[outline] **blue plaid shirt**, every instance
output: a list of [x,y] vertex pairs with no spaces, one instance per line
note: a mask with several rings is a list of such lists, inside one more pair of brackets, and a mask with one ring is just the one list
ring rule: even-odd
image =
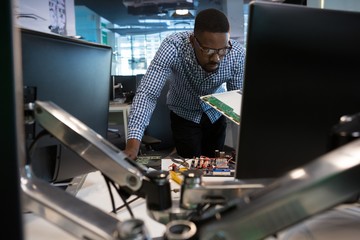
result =
[[217,71],[210,73],[203,70],[197,61],[194,50],[190,42],[190,36],[193,32],[189,31],[175,33],[164,39],[141,81],[137,89],[130,111],[128,129],[128,139],[135,138],[141,140],[145,130],[150,121],[152,113],[155,108],[157,99],[160,95],[165,82],[169,80],[169,90],[167,96],[167,104],[169,109],[181,117],[194,122],[199,123],[204,112],[208,115],[211,121],[215,122],[222,114],[200,100],[200,96],[232,90],[242,89],[242,83],[244,71],[245,50],[240,43],[231,39],[232,49],[222,60]]

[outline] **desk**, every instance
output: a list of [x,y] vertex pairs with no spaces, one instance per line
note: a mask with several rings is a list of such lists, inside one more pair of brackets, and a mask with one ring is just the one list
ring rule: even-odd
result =
[[[279,233],[277,237],[269,237],[264,240],[293,240],[306,239],[333,240],[343,239],[350,240],[358,240],[360,233],[360,203],[345,205],[344,204],[314,216],[306,221],[302,222]],[[27,212],[24,216],[24,231],[26,240],[77,240],[76,238],[54,225],[39,217]],[[100,172],[96,171],[88,174],[84,183],[76,196],[84,201],[93,205],[106,212],[111,212],[111,204],[105,181],[104,181]],[[143,220],[152,239],[162,237],[166,229],[164,225],[157,222],[148,216],[146,207],[146,203],[144,199],[139,199],[130,204],[136,218]],[[120,220],[131,219],[126,209],[122,209],[117,214]],[[206,181],[231,180],[231,177],[218,177],[214,178],[208,177]],[[120,206],[122,202],[118,195],[114,194],[115,205]],[[170,160],[165,160],[161,167],[164,169],[168,167]],[[172,192],[172,199],[178,199],[181,194]],[[180,186],[171,181],[171,189],[178,188]]]
[[[76,195],[76,197],[108,213],[112,210],[111,201],[107,187],[102,175],[100,171],[96,171],[91,173],[87,174],[85,181]],[[25,240],[70,240],[79,240],[72,235],[40,217],[31,213],[25,213],[23,216]],[[152,219],[147,213],[146,203],[145,199],[138,199],[130,204],[135,217],[135,218],[143,220],[152,239],[163,236],[166,226]],[[125,207],[116,213],[120,221],[123,221],[131,218]],[[123,203],[117,194],[114,194],[115,205],[120,207]]]
[[125,137],[125,141],[127,140],[128,132],[128,118],[130,110],[131,104],[114,102],[110,102],[109,107],[109,114],[114,113],[122,113],[123,118],[124,132]]
[[[111,201],[107,187],[102,175],[100,171],[97,171],[87,174],[86,178],[80,189],[76,195],[76,197],[106,212],[110,212],[112,208],[111,205]],[[23,217],[24,219],[24,231],[26,240],[49,240],[47,239],[56,240],[77,240],[74,236],[56,226],[40,217],[31,213],[25,213]],[[143,220],[152,239],[159,238],[163,236],[166,229],[165,225],[158,222],[151,218],[148,214],[145,199],[138,199],[130,204],[134,214],[135,218]],[[131,218],[125,207],[116,213],[120,221],[123,221]],[[114,194],[115,206],[121,206],[123,202],[117,194]],[[176,200],[180,199],[180,191],[171,191],[172,199]],[[166,159],[162,165],[163,170],[167,168],[171,161],[170,159]],[[171,189],[180,188],[178,184],[171,180],[170,179]],[[211,178],[215,180],[233,179],[234,178]]]

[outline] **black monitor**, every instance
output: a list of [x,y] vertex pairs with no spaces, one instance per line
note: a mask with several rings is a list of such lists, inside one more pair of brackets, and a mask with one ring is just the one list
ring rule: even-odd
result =
[[[51,101],[87,125],[99,134],[106,138],[108,125],[109,95],[110,91],[109,81],[111,73],[111,57],[112,51],[111,47],[53,34],[44,33],[21,28],[22,52],[23,78],[25,102],[30,102],[36,100]],[[96,170],[71,150],[67,148],[54,138],[46,135],[38,140],[36,146],[29,154],[33,171],[39,177],[51,182],[68,181],[75,177]],[[36,124],[26,128],[27,144],[29,148],[43,128]]]
[[[137,80],[138,76],[136,75],[112,75],[110,79],[110,100],[112,101],[116,100],[120,98],[128,98],[128,103],[130,103],[135,92],[136,92],[137,84]],[[129,97],[129,95],[133,95],[131,96]]]
[[22,127],[22,110],[18,108],[22,105],[22,99],[17,97],[22,86],[19,64],[20,60],[18,52],[20,45],[16,27],[14,23],[15,1],[8,0],[2,2],[2,6],[0,12],[3,33],[2,36],[2,43],[0,46],[0,50],[2,57],[0,61],[1,88],[0,103],[2,114],[0,122],[2,129],[0,138],[1,142],[0,152],[1,156],[0,180],[3,184],[0,186],[4,196],[3,200],[4,207],[2,212],[3,216],[8,216],[7,220],[3,221],[2,230],[2,234],[6,234],[12,238],[21,240],[26,239],[24,224],[22,190],[20,186],[20,174],[19,169],[24,159],[24,150],[23,146],[24,142],[23,136],[23,132],[19,131]]
[[300,5],[259,2],[252,2],[249,7],[249,19],[247,41],[245,72],[241,111],[241,119],[237,152],[236,178],[242,179],[279,177],[286,172],[309,162],[328,151],[328,145],[332,127],[338,123],[341,116],[360,112],[360,80],[359,76],[360,36],[360,13],[346,11],[312,8]]

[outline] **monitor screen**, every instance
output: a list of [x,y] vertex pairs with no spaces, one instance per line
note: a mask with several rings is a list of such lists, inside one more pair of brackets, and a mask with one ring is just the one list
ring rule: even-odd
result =
[[117,100],[120,98],[128,98],[126,102],[131,103],[132,99],[137,87],[137,80],[138,76],[136,75],[112,75],[110,81],[110,100],[112,101]]
[[[21,29],[23,78],[25,102],[37,100],[51,101],[81,121],[105,138],[107,134],[110,86],[109,85],[112,49],[108,46],[92,43],[52,34],[44,33],[26,29]],[[35,149],[31,154],[31,165],[35,174],[39,177],[52,182],[64,181],[79,175],[96,170],[82,159],[51,136],[46,136],[39,140]],[[36,124],[26,128],[26,134],[28,146],[32,143],[42,130],[41,126]]]
[[290,170],[305,164],[328,151],[328,145],[332,127],[338,123],[341,116],[360,112],[360,84],[359,75],[360,37],[360,13],[345,11],[312,8],[298,5],[262,2],[252,2],[249,7],[249,19],[246,52],[246,59],[237,155],[236,178],[241,179],[278,177]]
[[3,127],[0,138],[1,142],[1,160],[0,177],[2,184],[1,190],[4,197],[2,202],[5,206],[2,212],[3,216],[9,216],[6,222],[2,227],[2,234],[10,235],[12,239],[26,239],[24,223],[24,202],[22,197],[23,193],[20,186],[21,182],[21,175],[19,169],[23,167],[24,152],[23,143],[24,145],[23,132],[18,130],[23,128],[22,105],[22,100],[19,96],[19,91],[21,91],[21,69],[19,65],[20,60],[18,52],[20,46],[16,27],[14,23],[15,1],[2,1],[2,7],[0,11],[2,21],[2,42],[0,48],[2,58],[0,66],[1,82],[1,89],[0,102],[2,113],[0,122]]

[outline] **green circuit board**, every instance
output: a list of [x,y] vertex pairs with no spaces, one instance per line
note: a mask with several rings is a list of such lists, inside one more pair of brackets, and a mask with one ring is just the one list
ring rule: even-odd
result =
[[233,108],[230,107],[215,97],[211,96],[209,96],[203,99],[207,101],[207,102],[219,111],[222,112],[232,119],[236,122],[239,123],[240,121],[240,116],[233,111]]

